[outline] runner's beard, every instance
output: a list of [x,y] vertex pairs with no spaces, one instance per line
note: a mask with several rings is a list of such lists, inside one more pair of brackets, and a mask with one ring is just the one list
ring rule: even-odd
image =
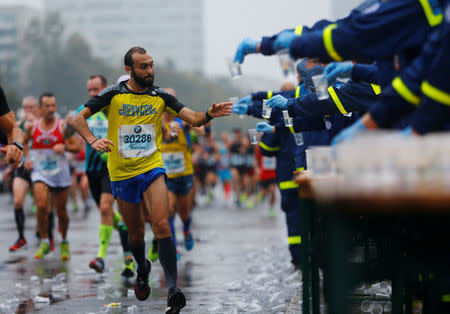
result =
[[154,75],[148,76],[147,78],[141,77],[137,75],[136,74],[133,68],[131,70],[131,74],[135,82],[140,85],[144,87],[153,87]]

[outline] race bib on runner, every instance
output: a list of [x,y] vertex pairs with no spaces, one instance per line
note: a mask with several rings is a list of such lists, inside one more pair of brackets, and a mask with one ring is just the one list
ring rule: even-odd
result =
[[137,125],[119,125],[119,136],[118,140],[119,144],[119,151],[120,157],[125,158],[132,158],[147,157],[154,153],[157,150],[156,145],[155,129],[154,125],[150,124],[141,124]]
[[89,128],[96,138],[106,138],[107,136],[108,124],[108,120],[87,120],[87,123]]
[[38,165],[37,166],[38,169],[40,173],[46,176],[53,176],[58,174],[61,170],[61,165],[59,160],[59,156],[55,155],[53,156],[39,156],[37,160]]
[[263,169],[268,170],[275,170],[276,168],[276,159],[277,158],[273,157],[262,156],[262,161]]
[[167,174],[179,174],[184,172],[185,170],[185,160],[184,153],[182,152],[178,152],[174,153],[164,153],[162,154],[164,167],[166,170]]

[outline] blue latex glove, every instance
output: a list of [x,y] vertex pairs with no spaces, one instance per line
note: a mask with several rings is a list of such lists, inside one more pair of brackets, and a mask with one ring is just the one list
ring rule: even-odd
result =
[[248,109],[248,105],[243,103],[239,103],[237,104],[232,106],[232,112],[237,114],[244,115],[242,114],[247,114]]
[[355,135],[362,132],[367,131],[367,129],[360,119],[350,126],[344,129],[340,132],[332,139],[331,144],[332,145],[336,145],[336,144],[348,141],[355,137]]
[[245,96],[239,99],[238,104],[243,104],[250,105],[251,101],[252,103],[252,97],[250,95],[246,95],[248,96]]
[[285,30],[278,34],[273,44],[273,49],[276,51],[289,48],[290,45],[294,38],[297,36],[293,30]]
[[404,136],[405,137],[411,137],[413,134],[413,130],[411,126],[408,127],[400,131],[400,135]]
[[249,38],[244,38],[246,39],[242,40],[238,47],[234,57],[233,62],[237,62],[241,64],[243,63],[244,59],[244,58],[247,54],[256,53],[257,53],[257,46],[259,43],[259,41]]
[[278,107],[282,109],[282,110],[287,109],[287,107],[288,99],[280,95],[276,95],[265,104],[271,108]]
[[351,78],[352,70],[353,65],[352,62],[332,62],[325,68],[324,72],[328,80],[329,81],[334,80],[338,77],[345,78]]
[[256,130],[259,132],[268,133],[273,133],[274,131],[274,127],[268,123],[266,122],[258,122],[256,126]]

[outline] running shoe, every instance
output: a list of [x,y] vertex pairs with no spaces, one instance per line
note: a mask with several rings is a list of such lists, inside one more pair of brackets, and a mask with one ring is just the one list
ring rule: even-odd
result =
[[134,276],[134,271],[135,267],[134,266],[134,262],[133,257],[131,252],[124,252],[124,262],[125,266],[123,272],[122,270],[121,276],[128,278],[130,278]]
[[178,247],[176,247],[176,255],[177,261],[179,261],[181,257]]
[[89,263],[89,267],[92,269],[93,269],[98,273],[103,273],[105,266],[103,258],[99,257],[97,257]]
[[193,239],[191,231],[190,230],[184,233],[184,245],[187,251],[189,251],[193,249],[194,243],[194,239]]
[[165,313],[168,314],[176,314],[180,313],[180,310],[185,307],[186,303],[186,300],[184,295],[179,288],[175,287],[176,288],[170,288],[169,291],[167,302],[167,308]]
[[269,216],[271,217],[275,217],[276,215],[276,211],[274,209],[270,209],[269,212]]
[[49,253],[50,249],[50,247],[48,243],[43,241],[41,241],[39,245],[39,247],[34,256],[35,259],[42,259],[45,255]]
[[121,276],[126,278],[130,278],[134,276],[134,263],[133,260],[130,264],[126,265],[125,265],[124,269],[121,274]]
[[15,244],[10,247],[9,250],[11,252],[17,251],[22,248],[26,248],[27,244],[27,241],[23,238],[19,238],[15,243]]
[[158,241],[153,239],[151,247],[148,253],[149,259],[153,262],[154,262],[159,259],[158,248]]
[[138,300],[143,301],[147,299],[149,297],[151,290],[149,283],[149,276],[151,269],[151,262],[148,260],[146,260],[147,268],[143,271],[137,270],[137,276],[136,281],[134,287],[135,295]]
[[69,244],[67,241],[61,241],[60,246],[60,252],[61,260],[64,261],[68,261],[70,257]]
[[246,206],[251,209],[252,207],[253,209],[255,205],[253,200],[247,200],[246,202]]

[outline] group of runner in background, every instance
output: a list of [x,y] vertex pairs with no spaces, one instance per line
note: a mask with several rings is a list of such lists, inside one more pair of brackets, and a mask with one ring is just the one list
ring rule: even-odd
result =
[[[3,164],[3,182],[12,194],[13,206],[18,235],[18,240],[9,247],[10,252],[18,251],[27,246],[25,235],[25,216],[36,215],[37,223],[36,237],[41,241],[34,258],[41,259],[50,251],[54,250],[55,242],[55,213],[58,219],[57,228],[59,234],[56,238],[59,243],[62,261],[70,259],[70,252],[66,235],[69,224],[69,216],[78,214],[87,220],[96,201],[102,216],[101,234],[106,232],[106,247],[100,247],[98,257],[90,262],[89,266],[98,272],[104,272],[104,259],[111,231],[102,230],[104,215],[99,195],[92,195],[88,174],[92,165],[92,153],[78,134],[70,130],[70,123],[76,111],[71,111],[63,118],[58,114],[56,96],[50,93],[45,93],[38,99],[30,96],[23,99],[22,107],[17,113],[18,123],[26,136],[25,155],[29,156],[18,169]],[[199,128],[190,126],[178,119],[168,115],[163,119],[163,144],[161,149],[167,174],[172,232],[175,238],[174,221],[176,211],[184,223],[185,249],[192,250],[194,242],[190,229],[191,210],[200,203],[204,206],[220,199],[226,207],[253,208],[256,203],[267,202],[268,215],[275,216],[275,194],[276,188],[275,157],[266,157],[261,154],[258,146],[252,145],[246,132],[238,128],[220,134],[220,138],[212,131],[210,124]],[[111,223],[119,232],[123,246],[125,267],[123,274],[128,277],[133,276],[133,265],[130,266],[131,254],[126,244],[126,231],[120,229],[121,218],[116,209],[111,216]],[[149,253],[149,258],[153,261],[158,258],[157,241],[154,241]],[[98,81],[102,84],[103,77],[94,75],[88,81],[88,87]],[[67,212],[67,203],[71,203],[72,214]],[[175,96],[175,90],[168,88],[167,91]],[[46,194],[35,197],[35,191]],[[100,235],[100,243],[104,242],[104,235]],[[181,258],[177,247],[177,259]],[[31,201],[25,202],[27,195]],[[105,191],[93,191],[97,194]]]

